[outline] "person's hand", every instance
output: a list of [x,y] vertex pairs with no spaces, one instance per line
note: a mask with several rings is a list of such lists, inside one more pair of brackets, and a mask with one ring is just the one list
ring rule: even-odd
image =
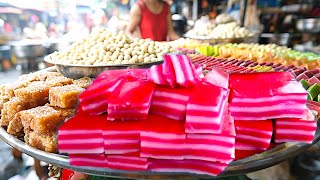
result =
[[88,175],[78,172],[74,172],[74,173],[70,178],[70,180],[87,180],[88,179]]

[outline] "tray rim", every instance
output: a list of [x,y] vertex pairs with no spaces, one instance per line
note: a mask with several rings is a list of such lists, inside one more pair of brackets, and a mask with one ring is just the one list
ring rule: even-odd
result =
[[70,67],[87,68],[106,68],[125,67],[137,66],[136,67],[142,66],[153,65],[162,64],[163,62],[163,60],[154,62],[147,63],[143,63],[127,64],[123,64],[105,65],[84,65],[72,64],[68,64],[58,63],[53,61],[50,56],[53,54],[49,54],[44,57],[44,61],[51,64],[66,67]]

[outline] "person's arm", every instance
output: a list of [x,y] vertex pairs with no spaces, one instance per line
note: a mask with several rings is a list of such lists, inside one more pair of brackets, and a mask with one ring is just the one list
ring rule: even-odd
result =
[[172,16],[171,12],[169,11],[167,18],[168,30],[168,34],[169,40],[176,40],[180,38],[180,37],[175,31],[173,27]]
[[[133,5],[130,11],[130,20],[126,30],[126,33],[131,36],[133,36],[133,35],[135,31],[139,26],[141,19],[141,11],[140,7],[136,4],[134,5]],[[141,35],[141,34],[139,34],[138,36],[140,39]]]
[[44,174],[43,169],[41,165],[39,160],[35,159],[34,160],[34,166],[36,173],[39,178],[39,180],[43,180],[47,179],[47,176]]

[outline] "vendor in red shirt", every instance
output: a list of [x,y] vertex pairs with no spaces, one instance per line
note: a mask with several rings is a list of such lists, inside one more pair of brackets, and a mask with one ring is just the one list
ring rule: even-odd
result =
[[140,30],[140,35],[138,35],[139,38],[148,39],[148,38],[157,41],[175,40],[180,38],[176,33],[173,28],[170,9],[168,4],[161,0],[139,0],[136,4],[132,6],[130,13],[130,20],[129,24],[127,28],[127,33],[132,35],[138,27]]

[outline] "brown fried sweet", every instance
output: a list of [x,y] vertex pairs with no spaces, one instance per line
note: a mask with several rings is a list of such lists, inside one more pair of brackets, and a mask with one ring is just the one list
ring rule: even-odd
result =
[[0,99],[0,116],[1,114],[1,110],[3,109],[4,101]]
[[0,85],[0,96],[4,96],[5,94],[5,85]]
[[28,82],[40,81],[44,81],[48,78],[46,77],[63,76],[60,73],[56,72],[39,71],[39,72],[32,73],[26,74],[19,76],[19,80],[30,81]]
[[83,88],[87,88],[91,85],[92,81],[92,79],[88,77],[83,77],[85,78],[81,78],[73,81],[73,84]]
[[28,102],[24,101],[17,97],[14,97],[9,100],[9,101],[4,103],[2,108],[1,113],[0,125],[3,126],[8,126],[10,121],[14,118],[15,114],[19,112],[28,108],[29,108],[30,104]]
[[15,96],[14,91],[15,90],[26,87],[27,85],[28,87],[29,81],[19,80],[17,81],[16,81],[12,83],[5,85],[3,95],[6,96],[10,97],[10,98]]
[[49,78],[52,77],[57,77],[61,76],[59,77],[63,76],[59,73],[57,72],[40,72],[37,74],[37,78],[38,77],[40,81],[44,81]]
[[23,127],[20,116],[21,112],[21,111],[17,113],[16,113],[14,117],[9,123],[9,124],[7,128],[7,132],[10,134],[17,136],[19,136],[24,133],[23,128]]
[[47,85],[51,87],[61,86],[68,85],[73,83],[73,80],[69,78],[62,76],[50,76],[46,78],[45,83]]
[[40,106],[38,107],[26,110],[20,112],[20,116],[22,124],[25,130],[26,129],[31,129],[38,133],[47,133],[55,130],[56,128],[65,118],[60,111],[56,110],[53,108],[49,106]]
[[51,153],[57,152],[58,148],[57,137],[57,133],[55,132],[43,133],[45,134],[41,133],[40,134],[34,131],[30,130],[26,130],[25,133],[25,138],[24,136],[25,141],[27,144],[40,150],[42,150],[48,152],[53,152]]
[[49,92],[49,101],[51,106],[55,106],[63,108],[73,108],[77,106],[78,102],[78,97],[84,90],[84,89],[78,86],[74,85],[65,85],[67,86],[52,87]]
[[36,102],[34,103],[37,105],[43,105],[47,103],[48,101],[48,99],[50,87],[46,85],[42,82],[32,82],[26,87],[15,90],[14,91],[15,96],[18,97],[23,100]]
[[10,100],[10,98],[6,96],[1,96],[0,94],[0,116],[1,114],[1,110],[3,109],[4,103],[5,103]]
[[66,119],[68,117],[70,117],[74,115],[76,111],[76,109],[70,108],[66,109],[58,107],[51,107],[53,108],[58,111],[59,111],[60,115],[61,118]]

